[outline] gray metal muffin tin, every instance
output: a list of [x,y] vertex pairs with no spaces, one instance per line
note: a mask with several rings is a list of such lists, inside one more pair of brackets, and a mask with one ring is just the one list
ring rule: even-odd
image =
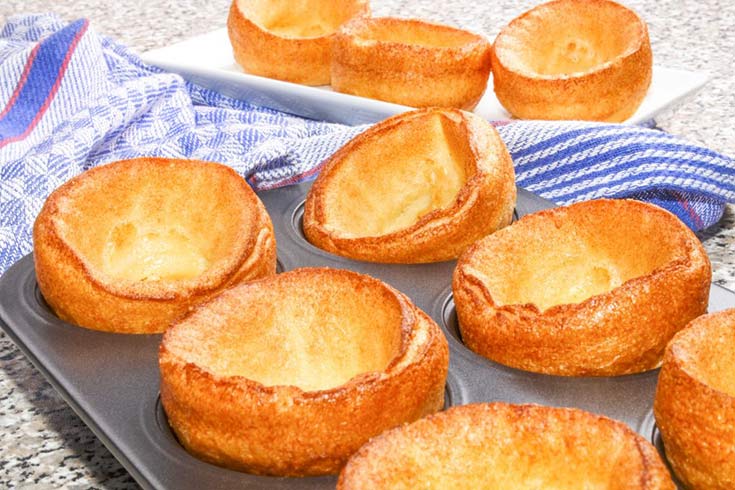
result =
[[[190,455],[179,445],[168,426],[159,401],[159,377],[157,354],[160,335],[131,335],[104,333],[76,327],[59,320],[45,303],[37,287],[32,257],[27,256],[14,265],[0,280],[0,323],[6,332],[54,386],[76,412],[143,487],[161,489],[287,489],[294,490],[335,488],[336,477],[300,478],[261,477],[224,469],[201,461]],[[335,256],[314,247],[304,239],[301,229],[303,204],[309,183],[260,193],[273,221],[278,247],[279,269],[283,271],[305,266],[325,266],[355,270],[381,279],[407,294],[422,309],[434,318],[447,336],[450,348],[450,364],[446,390],[448,406],[495,400],[575,407],[606,415],[625,422],[636,431],[656,442],[655,427],[651,409],[658,372],[603,378],[571,378],[528,373],[496,364],[475,354],[463,345],[458,332],[451,292],[451,277],[455,262],[420,265],[392,265],[358,262]],[[553,206],[549,202],[520,189],[516,211],[517,216]],[[735,294],[714,284],[711,291],[710,312],[735,306]]]

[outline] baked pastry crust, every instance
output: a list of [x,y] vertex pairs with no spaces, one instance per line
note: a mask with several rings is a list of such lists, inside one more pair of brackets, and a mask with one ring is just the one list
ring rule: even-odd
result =
[[455,109],[432,108],[405,113],[385,120],[352,139],[328,160],[307,196],[303,224],[306,238],[316,246],[333,253],[358,260],[395,263],[423,263],[454,259],[474,241],[510,223],[516,199],[514,171],[510,155],[494,127],[479,116]]
[[301,0],[297,2],[290,0],[232,0],[227,23],[228,33],[236,62],[249,73],[291,82],[309,85],[326,85],[330,84],[331,38],[340,25],[355,17],[369,14],[369,0],[341,0],[337,2],[321,0]]
[[258,474],[298,476],[336,473],[350,455],[369,439],[384,430],[434,412],[442,407],[448,363],[448,345],[438,326],[401,293],[374,278],[344,270],[318,268],[296,270],[240,285],[221,294],[166,331],[160,349],[161,399],[171,425],[184,447],[197,457],[221,466]]
[[666,456],[679,479],[690,488],[714,490],[735,489],[735,384],[733,375],[735,367],[735,308],[697,318],[685,329],[677,334],[667,347],[658,381],[654,410],[655,418],[665,446]]
[[560,375],[612,376],[646,371],[659,366],[667,342],[692,319],[706,312],[711,280],[711,266],[703,247],[695,235],[674,215],[656,206],[638,201],[600,199],[534,213],[474,244],[459,259],[453,278],[454,297],[463,341],[473,351],[494,361],[523,370]]
[[652,55],[646,24],[632,11],[610,0],[557,0],[537,6],[512,21],[495,38],[492,53],[493,87],[498,100],[515,117],[525,119],[574,119],[621,122],[633,115],[642,101],[651,83],[652,69]]
[[346,24],[334,35],[331,71],[332,86],[336,91],[401,104],[412,107],[451,107],[468,110],[474,108],[485,92],[490,72],[490,43],[483,37],[464,30],[414,19],[403,19],[387,17],[377,18],[362,17]]
[[674,485],[653,445],[620,422],[576,409],[497,403],[458,406],[382,434],[363,446],[349,461],[341,473],[337,490],[432,488],[453,489],[481,489],[580,488],[580,478],[584,479],[584,488],[642,490],[675,490]]
[[227,166],[199,161],[157,158],[138,158],[96,167],[70,180],[49,196],[35,222],[33,232],[35,270],[40,290],[49,305],[61,319],[89,329],[126,333],[160,333],[175,319],[187,312],[193,305],[210,297],[226,287],[250,279],[275,273],[276,249],[272,224],[264,206],[242,177]]

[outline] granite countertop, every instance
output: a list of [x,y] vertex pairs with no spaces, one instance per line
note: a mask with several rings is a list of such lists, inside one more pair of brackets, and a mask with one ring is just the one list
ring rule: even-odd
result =
[[[0,488],[97,488],[120,489],[137,488],[136,483],[9,339],[0,332]],[[659,115],[656,120],[660,128],[729,155],[735,155],[732,111],[735,107],[735,79],[732,75],[732,54],[735,50],[735,3],[725,0],[680,1],[676,0],[624,0],[625,4],[633,8],[648,22],[655,63],[669,67],[710,72],[712,79],[703,89],[683,103]],[[114,37],[141,51],[160,47],[224,26],[230,0],[120,0],[112,3],[92,0],[5,0],[0,5],[0,24],[4,24],[4,17],[12,14],[54,11],[69,21],[80,16],[91,19],[93,29]],[[484,33],[491,39],[506,22],[539,2],[535,0],[500,0],[495,2],[419,0],[372,0],[374,14],[419,17]],[[729,205],[721,223],[700,234],[713,263],[714,282],[735,290],[735,206]]]

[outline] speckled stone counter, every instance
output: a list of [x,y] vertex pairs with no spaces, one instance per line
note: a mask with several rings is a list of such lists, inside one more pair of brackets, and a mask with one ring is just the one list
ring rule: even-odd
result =
[[[91,488],[128,489],[138,487],[129,475],[4,334],[0,334],[0,488]],[[729,155],[735,155],[735,142],[732,112],[735,108],[735,78],[732,74],[733,53],[735,49],[735,3],[725,0],[625,0],[625,4],[635,9],[648,22],[655,62],[664,66],[709,72],[713,78],[698,94],[657,117],[658,127]],[[20,13],[55,11],[68,20],[80,17],[91,18],[93,29],[112,36],[141,51],[163,46],[224,26],[230,0],[121,0],[114,2],[98,2],[94,0],[4,0],[0,5],[0,23],[4,24],[4,16]],[[500,0],[493,2],[439,0],[372,0],[375,15],[414,16],[484,32],[491,40],[507,21],[539,2],[532,0]],[[701,234],[713,264],[715,282],[735,290],[735,206],[729,206],[721,223]]]

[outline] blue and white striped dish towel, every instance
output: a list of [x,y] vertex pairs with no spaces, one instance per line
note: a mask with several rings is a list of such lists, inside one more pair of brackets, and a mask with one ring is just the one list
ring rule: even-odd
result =
[[[9,18],[0,36],[0,274],[31,249],[31,228],[48,193],[78,173],[102,163],[143,155],[188,158],[222,162],[235,168],[257,189],[273,188],[313,178],[323,160],[365,127],[354,127],[309,120],[228,98],[185,82],[178,76],[144,65],[136,55],[115,41],[92,31],[84,19],[65,25],[54,15],[21,15]],[[515,122],[497,126],[514,160],[519,185],[561,204],[601,197],[630,197],[653,202],[675,212],[691,229],[700,230],[720,219],[726,202],[735,202],[735,166],[733,159],[659,131],[639,127],[575,122]]]

